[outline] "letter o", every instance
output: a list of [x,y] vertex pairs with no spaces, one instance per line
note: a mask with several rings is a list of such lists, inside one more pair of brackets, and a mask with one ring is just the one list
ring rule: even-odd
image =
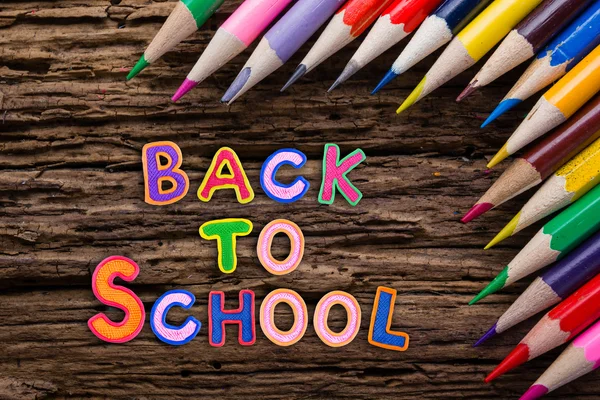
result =
[[[287,289],[278,289],[269,293],[265,298],[261,305],[260,314],[260,323],[262,331],[269,340],[280,346],[289,346],[294,344],[300,340],[304,336],[308,323],[308,314],[306,305],[303,299],[297,292]],[[282,331],[278,329],[274,322],[274,315],[275,307],[281,303],[286,303],[291,307],[294,317],[294,322],[292,327],[287,331]]]
[[[346,345],[353,341],[359,331],[361,322],[361,309],[356,299],[351,295],[342,291],[332,291],[325,295],[319,302],[315,310],[314,319],[315,330],[320,339],[327,345],[331,347],[341,347]],[[335,305],[341,305],[345,308],[347,315],[347,323],[344,329],[339,333],[332,332],[328,325],[328,318],[331,307]]]
[[[273,275],[282,275],[290,273],[297,268],[301,261],[304,253],[304,237],[300,228],[294,223],[290,221],[282,219],[271,221],[271,222],[264,227],[259,236],[257,247],[257,254],[262,266]],[[282,261],[275,259],[271,253],[271,248],[273,239],[277,233],[285,233],[290,240],[290,253],[286,259]]]

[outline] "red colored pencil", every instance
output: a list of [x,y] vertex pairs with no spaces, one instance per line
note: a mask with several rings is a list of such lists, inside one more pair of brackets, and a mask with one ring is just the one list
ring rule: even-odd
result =
[[520,365],[549,351],[569,341],[599,318],[600,318],[600,275],[597,275],[544,316],[508,356],[486,377],[485,382],[489,382]]

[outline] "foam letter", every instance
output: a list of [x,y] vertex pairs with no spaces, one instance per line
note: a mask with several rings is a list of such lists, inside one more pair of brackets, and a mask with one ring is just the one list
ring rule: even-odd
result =
[[409,345],[409,338],[408,334],[401,332],[394,332],[390,329],[392,321],[394,307],[394,303],[396,298],[396,290],[385,287],[378,287],[374,303],[369,331],[368,340],[370,344],[390,350],[403,351],[407,350]]
[[263,165],[261,171],[261,178],[260,176],[261,185],[267,196],[276,201],[283,203],[292,203],[303,197],[310,185],[308,181],[302,176],[296,178],[291,184],[287,185],[282,184],[275,180],[278,169],[282,166],[287,164],[299,169],[306,163],[306,156],[301,152],[295,149],[281,149],[269,156]]
[[[165,205],[177,202],[187,194],[189,187],[189,180],[187,174],[180,169],[182,161],[182,156],[180,148],[175,143],[168,141],[161,141],[147,144],[143,147],[142,157],[145,191],[145,202],[149,204],[158,205]],[[163,191],[162,184],[165,180],[171,183],[171,188]],[[160,164],[160,156],[167,159],[167,164]]]
[[[260,322],[261,328],[266,337],[274,343],[280,346],[289,346],[294,344],[300,340],[304,335],[307,328],[308,320],[308,316],[306,304],[302,298],[297,292],[287,289],[278,289],[269,293],[265,298],[261,305],[260,316]],[[291,307],[294,317],[294,323],[291,329],[287,331],[282,331],[275,326],[274,317],[274,311],[276,306],[281,303],[286,303]]]
[[224,345],[225,341],[225,324],[238,324],[239,328],[238,342],[242,345],[247,346],[254,344],[256,335],[255,334],[254,297],[254,292],[250,290],[241,290],[239,296],[239,301],[240,305],[238,309],[225,311],[223,307],[225,298],[224,293],[220,291],[211,291],[209,294],[208,315],[209,335],[209,342],[212,347],[220,347]]
[[[361,320],[361,310],[359,304],[353,296],[343,291],[332,291],[325,295],[319,302],[315,310],[314,319],[315,330],[320,339],[327,345],[331,347],[340,347],[349,344],[355,337],[359,331]],[[328,317],[331,307],[339,304],[345,308],[347,315],[347,323],[345,328],[339,333],[332,332],[328,325]]]
[[339,162],[340,148],[335,144],[326,144],[325,147],[323,162],[323,176],[318,201],[322,204],[333,204],[335,197],[336,187],[348,202],[353,206],[357,205],[362,198],[362,194],[350,181],[346,175],[359,164],[367,158],[362,149],[357,149],[341,160]]
[[217,240],[218,254],[218,265],[220,270],[224,273],[231,273],[235,271],[237,265],[236,242],[236,237],[250,234],[253,228],[252,222],[246,219],[236,218],[216,220],[205,222],[199,229],[201,237],[207,240]]
[[[259,260],[266,270],[275,275],[282,275],[290,273],[297,268],[301,261],[304,253],[304,237],[299,227],[294,223],[290,221],[282,219],[272,221],[264,227],[259,236],[257,247],[257,252]],[[290,252],[286,259],[282,261],[275,259],[271,253],[271,247],[274,236],[278,233],[284,233],[290,238]]]
[[[216,153],[198,191],[198,196],[201,201],[208,202],[216,190],[227,189],[234,189],[239,203],[243,204],[251,202],[254,197],[254,193],[245,173],[241,163],[236,153],[231,149],[227,147],[222,147]],[[222,170],[226,164],[229,169],[230,174],[224,174]]]
[[142,302],[131,290],[113,283],[116,276],[127,282],[133,281],[139,273],[139,267],[133,260],[120,256],[113,256],[105,259],[96,267],[92,279],[92,290],[97,299],[105,305],[118,308],[124,311],[126,317],[119,323],[114,323],[103,313],[97,314],[88,320],[88,326],[95,335],[102,340],[113,343],[123,343],[134,339],[140,332],[144,324],[145,314]]
[[166,320],[169,310],[174,306],[179,306],[188,309],[194,304],[195,298],[193,294],[184,290],[172,290],[166,292],[155,302],[151,312],[150,322],[152,330],[159,339],[164,342],[173,345],[182,345],[187,343],[193,339],[197,334],[201,327],[201,323],[195,318],[191,316],[179,327],[168,324]]

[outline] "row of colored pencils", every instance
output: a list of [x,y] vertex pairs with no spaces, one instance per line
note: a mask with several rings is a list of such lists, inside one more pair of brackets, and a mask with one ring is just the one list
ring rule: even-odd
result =
[[[312,35],[332,17],[319,38],[281,90],[283,91],[360,35],[373,24],[371,30],[329,90],[333,90],[370,62],[414,31],[412,39],[374,90],[373,95],[396,77],[445,44],[450,44],[417,87],[396,111],[401,112],[453,77],[473,65],[506,36],[497,50],[461,95],[460,100],[536,54],[555,53],[533,63],[540,64],[535,70],[528,70],[524,76],[532,75],[524,82],[519,81],[490,117],[485,124],[566,72],[597,44],[599,24],[593,11],[592,0],[333,0],[298,0],[290,7],[293,0],[245,0],[220,27],[172,99],[176,101],[244,50],[283,13],[280,19],[268,30],[220,101],[230,104],[289,60]],[[131,79],[199,28],[221,5],[224,0],[180,0],[127,78]]]
[[[543,184],[507,226],[488,244],[488,248],[547,216],[569,206],[549,221],[489,285],[472,300],[472,304],[526,276],[545,268],[543,272],[475,345],[480,344],[541,311],[554,306],[485,381],[490,380],[580,335],[522,398],[526,400],[537,398],[600,366],[600,323],[591,326],[600,316],[600,186],[596,187],[600,177],[600,0],[298,0],[290,7],[291,0],[246,0],[221,26],[173,97],[176,101],[245,49],[282,14],[263,37],[220,101],[230,104],[284,64],[322,26],[331,18],[320,36],[284,86],[283,91],[360,35],[372,24],[371,30],[329,90],[333,90],[374,59],[414,31],[414,36],[373,91],[377,92],[395,78],[444,45],[449,44],[416,88],[397,109],[401,112],[480,60],[498,44],[496,50],[457,99],[461,100],[529,59],[534,61],[485,122],[482,127],[527,98],[552,84],[503,147],[488,164],[490,168],[527,146],[527,151],[514,162],[461,220],[466,223],[532,187]],[[129,75],[130,79],[200,27],[221,6],[222,0],[181,0]]]
[[[496,44],[500,43],[496,50],[456,100],[460,101],[531,57],[533,62],[481,127],[486,126],[503,113],[551,84],[503,147],[488,163],[489,169],[520,150],[527,149],[508,168],[461,220],[466,223],[535,186],[542,185],[502,231],[487,245],[486,249],[546,217],[564,209],[544,225],[498,276],[472,300],[470,305],[534,272],[543,271],[477,342],[476,346],[545,310],[551,308],[511,352],[485,379],[489,382],[524,363],[566,343],[572,343],[520,399],[525,400],[537,399],[600,366],[600,213],[600,147],[600,1],[545,0],[516,2],[496,0],[453,39],[417,88],[400,107],[400,112],[476,62]],[[497,29],[506,22],[511,27],[502,32],[481,36],[486,24],[469,31],[494,5],[498,8],[494,15]],[[532,9],[516,17],[516,9],[526,8],[526,3],[535,3]],[[404,70],[392,67],[385,83]],[[497,18],[504,12],[512,21]]]

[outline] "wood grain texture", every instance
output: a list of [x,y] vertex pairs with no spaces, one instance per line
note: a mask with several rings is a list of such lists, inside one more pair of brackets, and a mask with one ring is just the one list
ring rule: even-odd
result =
[[[523,70],[514,71],[459,106],[452,100],[475,72],[467,71],[399,117],[393,111],[431,65],[439,51],[376,96],[368,94],[405,45],[396,46],[331,95],[325,91],[360,44],[358,39],[281,95],[278,90],[318,37],[318,33],[276,74],[264,80],[229,109],[217,101],[251,53],[253,45],[175,105],[170,98],[216,30],[239,2],[228,2],[200,31],[128,83],[123,79],[171,11],[172,1],[6,1],[0,4],[0,370],[0,398],[200,398],[381,399],[516,398],[544,371],[560,348],[488,386],[482,380],[537,321],[533,320],[498,338],[491,346],[472,350],[471,345],[528,285],[526,280],[472,308],[465,304],[511,259],[539,226],[532,227],[493,251],[480,250],[526,200],[525,196],[509,202],[469,225],[459,223],[460,216],[497,178],[503,168],[485,174],[486,157],[494,154],[533,103],[529,102],[484,131],[477,126]],[[290,348],[276,347],[258,331],[256,345],[244,349],[236,343],[236,329],[229,329],[226,346],[212,349],[207,342],[207,297],[209,290],[225,290],[231,299],[243,288],[255,290],[258,304],[269,291],[280,287],[292,288],[304,296],[311,314],[320,297],[330,290],[346,290],[357,298],[363,309],[362,329],[354,342],[338,350],[323,346],[310,323],[304,339]],[[88,329],[85,321],[100,310],[120,319],[95,299],[90,288],[91,271],[104,257],[116,254],[132,257],[141,267],[140,275],[131,286],[149,311],[154,301],[168,288],[187,288],[197,296],[192,313],[204,323],[198,338],[177,349],[157,341],[147,323],[138,338],[122,346],[101,343]],[[190,194],[179,203],[162,208],[144,204],[140,153],[145,142],[168,139],[180,144],[191,183]],[[304,263],[290,276],[271,277],[259,264],[254,250],[259,230],[272,219],[288,217],[302,228],[307,241]],[[310,158],[303,172],[312,185],[306,197],[292,205],[280,205],[267,198],[259,188],[258,175],[262,161],[276,149],[296,146]],[[316,204],[323,147],[326,142],[337,142],[344,153],[361,146],[368,160],[350,175],[365,197],[355,209],[339,197],[331,207]],[[208,205],[194,196],[214,152],[224,144],[234,148],[244,163],[257,196],[248,206],[235,203],[233,193],[218,193]],[[409,351],[400,354],[367,344],[367,326],[377,285],[385,285],[399,290],[393,326],[412,335]],[[215,244],[201,239],[197,228],[209,219],[228,217],[249,217],[256,227],[251,236],[238,241],[239,263],[236,273],[226,276],[217,271]],[[592,374],[549,395],[573,399],[597,398]],[[342,313],[333,313],[332,328],[343,326]],[[291,320],[285,309],[276,314],[283,326]],[[181,322],[187,314],[174,309],[173,322]]]

